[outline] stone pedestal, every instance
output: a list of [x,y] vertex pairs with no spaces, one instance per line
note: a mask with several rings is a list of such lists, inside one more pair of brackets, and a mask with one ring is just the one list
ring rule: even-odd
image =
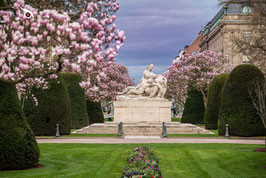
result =
[[166,99],[162,98],[154,98],[135,96],[118,96],[116,101],[114,103],[114,122],[110,122],[104,123],[93,124],[78,130],[74,132],[77,133],[102,134],[118,134],[118,123],[123,122],[123,134],[126,136],[161,136],[162,132],[162,122],[165,122],[167,134],[212,134],[212,133],[204,129],[191,124],[182,124],[178,122],[171,122],[171,102]]
[[135,123],[146,122],[155,122],[159,123],[166,122],[171,122],[171,101],[166,100],[168,99],[160,98],[139,97],[121,96],[117,96],[117,101],[114,102],[114,122],[117,123],[121,122],[126,123],[131,122]]

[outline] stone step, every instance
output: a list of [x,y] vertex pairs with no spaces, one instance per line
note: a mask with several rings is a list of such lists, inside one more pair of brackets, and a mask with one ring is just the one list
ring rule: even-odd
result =
[[[133,136],[135,135],[152,136],[152,135],[156,136],[161,135],[162,131],[162,123],[156,122],[158,123],[151,123],[143,122],[141,123],[124,123],[123,125],[123,129],[124,135],[129,135]],[[170,123],[166,123],[166,126],[167,134],[210,134],[211,132],[202,128],[196,126],[192,124],[181,124],[177,122],[172,122]],[[101,134],[117,134],[118,132],[118,123],[109,122],[107,123],[93,124],[78,130],[73,133],[82,133]]]
[[161,139],[161,137],[159,136],[144,136],[141,135],[137,136],[126,136],[123,138],[128,139]]

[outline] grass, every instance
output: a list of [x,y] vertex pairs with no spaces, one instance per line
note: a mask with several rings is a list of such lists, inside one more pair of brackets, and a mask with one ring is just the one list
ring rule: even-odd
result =
[[171,118],[171,121],[174,122],[181,122],[181,118]]
[[167,134],[168,137],[225,137],[223,136],[219,136],[218,134],[218,130],[208,130],[210,131],[214,133],[215,134]]
[[[104,118],[104,121],[108,122],[108,118]],[[112,121],[114,121],[114,119],[115,118],[111,117]]]
[[[68,135],[64,135],[60,137],[63,137],[65,138],[70,137],[117,137],[117,134],[72,134]],[[53,138],[56,136],[36,136],[36,138]]]
[[[252,151],[265,145],[222,144],[143,144],[152,146],[160,161],[159,166],[160,169],[164,178],[168,178],[179,177],[183,178],[190,177],[200,177],[205,178],[214,177],[218,178],[227,177],[243,177],[247,178],[252,177],[265,177],[265,169],[262,167],[265,166],[265,153]],[[0,177],[6,177],[11,178],[15,177],[20,178],[20,177],[27,178],[32,177],[44,178],[57,177],[72,178],[94,177],[105,178],[121,177],[123,167],[126,163],[125,159],[127,155],[138,144],[39,144],[40,149],[41,151],[40,162],[43,166],[43,168],[13,171],[6,171],[0,172]]]

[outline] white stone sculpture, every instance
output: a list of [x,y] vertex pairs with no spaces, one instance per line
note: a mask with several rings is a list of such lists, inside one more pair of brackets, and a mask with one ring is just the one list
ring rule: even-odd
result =
[[152,98],[154,97],[159,98],[163,98],[165,94],[167,86],[167,78],[162,75],[158,75],[152,72],[154,65],[152,64],[151,63],[143,73],[143,76],[138,86],[136,87],[128,87],[119,95],[130,95],[143,96],[147,96]]

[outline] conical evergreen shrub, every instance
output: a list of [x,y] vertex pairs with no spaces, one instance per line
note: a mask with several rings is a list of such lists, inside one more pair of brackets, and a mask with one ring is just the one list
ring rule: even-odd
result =
[[88,100],[86,102],[88,115],[89,117],[89,124],[98,123],[104,123],[104,118],[103,113],[101,109],[101,105],[100,102],[95,102]]
[[10,84],[4,81],[0,81],[0,136],[0,170],[12,170],[25,169],[33,167],[37,165],[39,160],[39,149],[33,133],[29,126],[26,118],[20,105],[16,88],[14,84]]
[[183,113],[181,120],[181,123],[189,123],[196,124],[203,123],[204,115],[205,108],[204,105],[203,97],[200,91],[199,91],[194,88],[190,88],[188,92],[188,97],[186,100]]
[[218,126],[218,131],[220,135],[225,135],[225,126],[227,122],[229,125],[229,134],[237,136],[252,136],[265,135],[265,129],[261,120],[257,112],[252,103],[251,98],[249,94],[249,90],[254,92],[254,82],[257,81],[264,82],[265,79],[262,73],[258,68],[253,65],[245,64],[236,66],[230,74],[225,84],[222,95],[221,102],[219,117]]
[[71,124],[71,128],[74,129],[78,129],[86,126],[89,124],[89,120],[86,105],[85,92],[83,88],[80,87],[79,83],[81,82],[82,78],[79,74],[73,73],[62,73],[61,75],[64,79],[67,89],[70,100],[71,106],[72,117]]
[[205,113],[204,121],[206,129],[218,130],[218,121],[219,113],[221,98],[222,90],[227,79],[229,75],[230,74],[221,74],[213,79],[213,80],[210,84],[208,91],[207,103],[207,107]]

